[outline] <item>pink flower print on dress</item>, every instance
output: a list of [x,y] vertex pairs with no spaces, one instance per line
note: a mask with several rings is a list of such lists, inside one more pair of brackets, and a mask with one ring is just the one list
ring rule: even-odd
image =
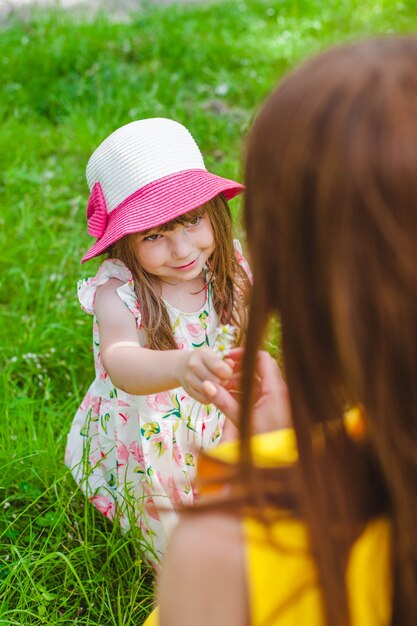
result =
[[146,402],[149,407],[160,412],[164,413],[168,410],[172,408],[171,398],[171,394],[168,390],[160,393],[147,396],[146,398]]
[[156,478],[159,483],[159,485],[165,488],[165,481],[160,471],[157,471],[156,474]]
[[175,337],[175,341],[178,349],[182,350],[183,349],[187,349],[188,347],[187,341],[186,338],[182,337]]
[[170,476],[167,482],[168,482],[169,492],[168,496],[169,495],[174,505],[174,506],[178,507],[182,502],[181,493],[176,484],[172,476]]
[[101,354],[99,350],[97,353],[97,367],[99,375],[99,379],[101,380],[105,380],[108,376],[106,371],[105,371],[101,357]]
[[89,314],[92,314],[94,310],[94,305],[95,289],[90,289],[90,287],[96,283],[96,277],[90,277],[79,282],[77,288],[79,300],[80,301],[82,310]]
[[203,329],[200,323],[186,323],[186,328],[190,335],[194,338],[198,338],[203,333]]
[[119,413],[119,417],[121,418],[122,422],[122,424],[127,424],[128,420],[128,416],[122,413]]
[[122,465],[127,464],[127,463],[129,459],[129,452],[125,444],[123,443],[119,440],[117,440],[116,445],[116,446],[118,465]]
[[91,396],[91,403],[92,413],[95,415],[99,415],[100,413],[101,397],[99,396]]
[[158,454],[158,458],[160,458],[168,448],[171,440],[170,432],[165,429],[160,432],[161,433],[157,436],[152,437],[152,445],[155,450]]
[[112,498],[100,495],[90,497],[90,502],[107,518],[110,520],[113,520],[115,515],[115,504]]
[[234,253],[237,263],[242,266],[249,278],[252,282],[252,273],[248,263],[244,256],[242,254],[240,250],[235,246],[234,249]]
[[90,453],[89,457],[89,461],[93,469],[101,463],[104,457],[105,459],[106,455],[102,450],[97,449]]
[[244,261],[246,261],[241,252],[235,246],[234,251],[235,257],[238,263],[240,264]]
[[145,510],[148,516],[156,520],[160,521],[160,517],[158,513],[157,508],[152,498],[148,498],[145,503]]
[[185,464],[183,454],[180,447],[177,442],[173,442],[173,456],[174,460],[179,467],[183,467]]
[[87,392],[87,393],[82,401],[79,409],[85,412],[89,410],[90,406],[90,392]]
[[141,445],[140,445],[138,441],[133,441],[130,445],[128,449],[130,453],[139,465],[144,469],[145,469],[144,457],[143,449]]

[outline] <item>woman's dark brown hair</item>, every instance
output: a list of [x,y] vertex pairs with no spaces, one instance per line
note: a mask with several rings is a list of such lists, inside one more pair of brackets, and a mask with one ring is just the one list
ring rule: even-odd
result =
[[[249,485],[263,491],[249,457],[250,405],[255,358],[269,315],[278,314],[281,322],[284,363],[299,451],[299,463],[285,489],[290,491],[300,514],[306,518],[321,578],[328,626],[344,626],[350,622],[344,580],[347,554],[358,524],[383,512],[392,519],[394,606],[392,624],[411,626],[417,624],[417,37],[387,37],[337,47],[307,62],[287,76],[265,103],[254,123],[247,150],[245,220],[254,279],[245,364],[241,421],[242,441],[242,469]],[[367,433],[364,443],[355,443],[340,429],[331,427],[349,406],[362,405]],[[322,446],[312,443],[318,431],[322,436]],[[286,495],[275,491],[276,504]],[[275,470],[276,484],[281,484],[279,470]],[[264,498],[274,499],[264,488]]]

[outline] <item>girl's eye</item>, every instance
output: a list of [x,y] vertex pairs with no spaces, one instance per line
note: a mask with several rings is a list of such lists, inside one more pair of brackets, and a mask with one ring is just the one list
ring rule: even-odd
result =
[[201,216],[196,216],[192,218],[191,218],[187,221],[188,225],[192,225],[190,226],[197,225],[201,220]]
[[149,235],[145,237],[144,237],[143,241],[155,241],[159,239],[162,235],[161,235],[157,233]]

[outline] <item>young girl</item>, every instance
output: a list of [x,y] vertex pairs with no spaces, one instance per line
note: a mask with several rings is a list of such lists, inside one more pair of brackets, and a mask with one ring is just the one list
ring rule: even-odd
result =
[[[381,37],[334,48],[306,62],[289,74],[263,105],[250,134],[246,163],[245,221],[254,272],[254,287],[247,334],[240,417],[242,438],[239,492],[244,513],[240,517],[236,501],[182,518],[170,542],[160,586],[160,626],[242,626],[415,626],[417,622],[417,98],[417,37]],[[249,419],[280,423],[282,387],[278,372],[261,370],[258,348],[270,314],[280,314],[284,362],[294,428],[256,436],[248,447]],[[215,382],[211,400],[232,419],[236,414],[235,398]],[[263,391],[251,407],[255,370],[262,374]],[[231,443],[210,453],[232,461]]]
[[239,342],[245,323],[245,299],[249,284],[248,269],[237,242],[233,242],[231,216],[227,201],[242,191],[240,184],[214,175],[206,170],[200,151],[189,132],[177,122],[166,119],[146,119],[128,124],[113,132],[94,152],[87,165],[87,179],[91,192],[87,210],[88,233],[98,239],[83,257],[82,263],[105,252],[107,256],[95,276],[79,282],[78,293],[82,308],[94,316],[93,337],[96,377],[75,416],[68,439],[66,462],[92,503],[110,519],[117,517],[123,529],[139,525],[145,554],[154,565],[160,560],[178,505],[191,504],[198,452],[217,445],[225,428],[225,417],[207,401],[200,388],[203,380],[226,384],[232,375],[232,368],[218,353],[227,346],[231,329]]

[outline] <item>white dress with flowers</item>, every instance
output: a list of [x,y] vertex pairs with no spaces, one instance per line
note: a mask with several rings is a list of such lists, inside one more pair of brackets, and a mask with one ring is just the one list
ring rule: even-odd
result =
[[[109,519],[117,517],[123,529],[135,529],[139,534],[145,557],[154,564],[158,563],[165,549],[168,536],[177,517],[176,511],[177,505],[191,504],[194,499],[194,484],[198,452],[217,445],[221,437],[225,417],[212,405],[204,406],[194,400],[181,388],[143,396],[129,394],[115,387],[104,369],[100,356],[100,341],[98,325],[94,316],[93,326],[93,345],[96,376],[74,418],[68,438],[66,460],[76,480],[94,505]],[[212,304],[210,282],[206,288],[206,303],[198,312],[183,312],[166,303],[178,349],[197,349],[203,346],[213,346],[221,330],[217,315]],[[105,260],[94,277],[79,282],[78,294],[83,310],[93,315],[96,289],[111,278],[117,278],[124,283],[116,290],[119,296],[134,316],[137,324],[139,344],[147,346],[147,337],[141,326],[141,314],[131,273],[120,260]],[[236,241],[236,255],[243,266],[249,271]]]

